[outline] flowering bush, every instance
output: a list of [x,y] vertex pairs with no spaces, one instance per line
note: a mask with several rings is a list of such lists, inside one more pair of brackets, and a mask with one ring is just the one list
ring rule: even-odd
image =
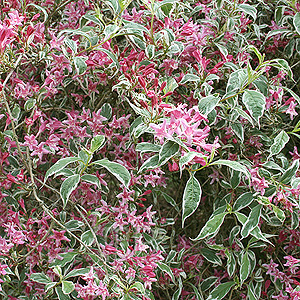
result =
[[250,299],[300,299],[300,259],[299,200],[300,190],[299,155],[298,151],[300,123],[297,110],[300,103],[299,79],[300,29],[300,5],[299,1],[204,0],[200,1],[110,0],[32,0],[26,1],[4,0],[1,7],[0,36],[0,142],[0,293],[3,299],[103,299],[192,299]]

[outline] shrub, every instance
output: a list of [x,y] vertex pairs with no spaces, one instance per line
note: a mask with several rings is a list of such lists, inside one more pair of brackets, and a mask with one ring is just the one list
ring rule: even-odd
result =
[[0,160],[0,256],[1,294],[4,299],[175,299],[250,299],[300,299],[299,278],[300,257],[299,202],[300,189],[298,144],[300,125],[297,111],[300,101],[298,80],[300,45],[300,4],[296,1],[240,1],[109,0],[105,1],[69,0],[38,0],[34,1],[3,1],[0,25],[0,111],[1,137]]

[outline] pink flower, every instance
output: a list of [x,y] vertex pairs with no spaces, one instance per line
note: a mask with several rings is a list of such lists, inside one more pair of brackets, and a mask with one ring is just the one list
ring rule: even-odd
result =
[[0,265],[0,275],[5,275],[8,273],[4,270],[8,267],[6,264],[1,265],[1,262]]
[[8,13],[9,18],[10,16],[9,22],[11,26],[21,26],[23,21],[24,21],[24,17],[23,16],[19,16],[19,12],[16,10],[13,11]]
[[155,130],[155,135],[160,141],[162,143],[164,138],[171,139],[172,139],[172,133],[170,133],[169,127],[166,119],[164,119],[162,124],[159,125],[153,124],[148,125],[153,129]]
[[298,115],[298,114],[295,110],[295,108],[297,105],[298,104],[293,101],[291,101],[287,110],[286,111],[287,114],[291,114],[290,115],[291,120],[293,120],[294,116]]
[[46,144],[43,142],[41,142],[35,149],[31,154],[31,156],[37,155],[38,156],[40,160],[42,160],[43,154],[47,154],[51,152],[49,151],[43,147]]
[[132,268],[130,267],[125,271],[126,277],[126,279],[129,280],[131,278],[135,278],[136,271]]
[[35,136],[33,134],[29,136],[25,136],[24,138],[25,142],[22,144],[20,145],[24,146],[28,146],[30,151],[34,151],[32,150],[38,145],[38,141],[37,141]]
[[61,231],[57,231],[53,229],[53,234],[50,238],[50,239],[54,239],[55,241],[56,246],[59,247],[61,245],[61,241],[65,241],[70,242],[70,241],[71,240],[64,236],[64,235],[66,231],[65,230]]

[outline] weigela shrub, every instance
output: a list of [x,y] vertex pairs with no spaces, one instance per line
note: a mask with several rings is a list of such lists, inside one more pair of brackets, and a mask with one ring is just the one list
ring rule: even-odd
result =
[[298,115],[299,96],[300,6],[298,1],[205,0],[201,1],[107,0],[51,0],[5,1],[1,4],[0,39],[0,143],[0,265],[1,299],[103,299],[198,299],[219,300],[300,299],[299,162],[300,156],[298,152],[300,123]]

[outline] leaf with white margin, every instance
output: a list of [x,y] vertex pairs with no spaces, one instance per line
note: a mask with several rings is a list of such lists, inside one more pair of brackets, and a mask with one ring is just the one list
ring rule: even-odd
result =
[[182,207],[183,205],[182,222],[182,227],[184,227],[184,223],[187,218],[194,213],[197,208],[199,205],[201,199],[202,191],[201,186],[198,180],[192,175],[189,179],[186,185],[183,196],[183,202]]
[[266,102],[265,96],[261,93],[257,91],[251,90],[245,90],[242,99],[243,102],[250,114],[257,123],[259,124],[259,120],[262,116],[264,112],[265,108]]

